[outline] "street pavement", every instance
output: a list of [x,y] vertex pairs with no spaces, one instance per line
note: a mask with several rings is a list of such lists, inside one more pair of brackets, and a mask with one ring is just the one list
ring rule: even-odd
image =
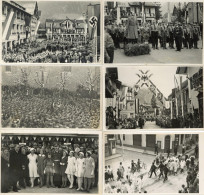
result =
[[[110,165],[113,170],[113,176],[114,174],[116,180],[117,175],[117,168],[119,167],[119,163],[122,162],[125,169],[126,171],[129,165],[131,168],[131,160],[137,161],[138,158],[143,162],[145,163],[147,167],[146,169],[142,169],[140,173],[138,173],[138,176],[142,174],[143,176],[143,190],[147,191],[147,193],[178,193],[178,192],[183,184],[186,185],[186,180],[187,172],[181,173],[183,174],[179,173],[176,175],[170,175],[168,176],[168,180],[165,182],[163,182],[163,178],[159,179],[154,174],[151,179],[150,177],[149,179],[148,173],[150,169],[151,165],[151,164],[155,158],[155,155],[151,155],[137,152],[135,151],[126,150],[118,149],[117,147],[117,153],[121,154],[121,156],[114,159],[112,159],[105,161],[105,165]],[[191,153],[195,151],[191,151],[190,153]]]
[[114,55],[114,62],[112,63],[131,63],[154,64],[164,63],[165,64],[201,64],[202,62],[202,53],[203,53],[201,40],[200,42],[199,40],[198,45],[199,49],[187,49],[185,48],[181,50],[181,52],[176,51],[176,49],[169,49],[169,47],[168,46],[165,50],[159,47],[159,50],[153,50],[150,44],[151,52],[149,55],[133,56],[126,56],[123,49],[119,49],[115,50]]
[[[40,186],[37,186],[33,188],[29,187],[25,188],[27,189],[23,189],[19,190],[19,193],[58,193],[56,194],[61,193],[65,193],[76,194],[74,193],[79,194],[87,194],[87,192],[85,191],[78,191],[75,189],[69,189],[68,187],[66,188],[48,188],[45,186],[44,186],[41,188],[38,187]],[[94,188],[90,190],[89,194],[96,194],[98,193],[98,189],[96,188]],[[8,193],[13,193],[13,191],[12,191]]]
[[144,126],[143,129],[161,129],[161,127],[160,127],[155,124],[156,122],[155,121],[151,122],[152,121],[146,121]]

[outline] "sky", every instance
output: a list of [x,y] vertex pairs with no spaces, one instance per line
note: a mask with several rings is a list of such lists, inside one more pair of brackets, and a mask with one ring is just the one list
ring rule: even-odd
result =
[[[167,98],[171,93],[173,88],[175,88],[174,76],[176,72],[177,67],[175,66],[159,66],[143,67],[145,66],[130,67],[124,66],[126,67],[118,67],[118,80],[122,82],[122,84],[126,85],[130,87],[133,87],[139,79],[139,77],[135,74],[141,72],[138,70],[142,70],[144,73],[146,70],[150,70],[149,71],[148,75],[153,74],[150,78],[150,79],[164,95]],[[177,74],[176,77],[179,84],[179,77]],[[185,80],[186,76],[184,76],[183,78],[183,82]]]
[[44,23],[46,19],[63,19],[67,17],[71,19],[81,19],[83,15],[84,12],[85,14],[87,10],[87,6],[91,3],[92,4],[97,4],[100,2],[94,1],[70,1],[72,2],[66,1],[59,1],[55,0],[57,1],[38,1],[38,8],[41,12],[41,16],[40,19],[41,23]]

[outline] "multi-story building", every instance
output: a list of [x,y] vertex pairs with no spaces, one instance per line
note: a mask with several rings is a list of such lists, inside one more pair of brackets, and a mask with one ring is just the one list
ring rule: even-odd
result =
[[199,23],[203,21],[203,3],[201,2],[189,2],[188,4],[187,2],[186,9],[187,13],[186,15],[186,19],[187,23],[195,23],[195,22],[199,24]]
[[[180,93],[181,109],[187,111],[187,113],[193,113],[199,116],[202,121],[203,117],[203,68],[201,67],[180,67],[178,68],[177,69],[176,74],[181,75],[186,75],[187,80],[181,83],[180,85],[181,85],[180,89],[178,93]],[[182,113],[185,113],[183,110]]]
[[87,31],[88,29],[87,24],[85,20],[80,20],[65,18],[67,19],[46,19],[45,24],[46,33],[47,39],[58,38],[68,38],[68,37],[72,40],[74,40],[76,38],[83,38],[84,42],[85,40],[87,35]]
[[158,5],[157,3],[153,2],[142,2],[144,3],[136,2],[106,2],[105,5],[105,16],[110,16],[110,14],[114,12],[111,11],[115,10],[115,16],[117,21],[122,21],[120,22],[126,21],[130,14],[131,13],[135,13],[137,17],[137,19],[139,23],[146,22],[150,22],[150,23],[156,19],[156,8]]
[[7,52],[8,48],[12,50],[14,45],[18,43],[24,43],[28,37],[35,37],[37,33],[37,29],[39,24],[39,18],[38,13],[37,2],[33,1],[34,2],[28,1],[29,2],[23,1],[24,2],[8,1],[3,1],[2,4],[2,35],[3,51]]
[[198,135],[196,134],[127,134],[119,135],[113,134],[115,135],[109,135],[109,134],[105,136],[105,140],[106,156],[108,156],[113,154],[117,152],[117,145],[122,145],[128,147],[140,149],[140,151],[154,151],[155,147],[156,142],[157,143],[159,150],[159,152],[164,153],[162,152],[166,153],[169,149],[172,153],[176,145],[177,149],[178,147],[178,152],[181,152],[182,146],[184,143],[186,146],[190,144],[190,142],[198,143]]

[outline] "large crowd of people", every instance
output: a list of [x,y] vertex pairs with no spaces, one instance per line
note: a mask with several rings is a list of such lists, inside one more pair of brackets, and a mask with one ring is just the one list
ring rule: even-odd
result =
[[78,94],[65,91],[64,96],[60,97],[56,95],[59,92],[54,92],[57,90],[52,90],[46,89],[44,93],[40,93],[41,89],[29,88],[28,91],[30,92],[23,93],[16,87],[2,86],[2,126],[4,127],[35,128],[98,128],[100,121],[100,102],[96,97],[96,99],[88,97],[84,97]]
[[96,188],[98,184],[98,148],[90,141],[84,142],[79,144],[73,143],[68,144],[70,145],[63,144],[56,142],[52,144],[39,143],[35,142],[26,144],[28,145],[10,144],[3,144],[1,151],[1,192],[4,193],[13,191],[16,192],[21,192],[21,189],[37,187],[42,188],[42,187],[53,188],[67,188],[67,194],[69,191],[69,189],[75,189],[78,191],[84,191],[89,192],[92,188]]
[[98,60],[96,55],[95,57],[93,53],[93,48],[92,41],[87,40],[86,42],[82,41],[81,39],[77,38],[76,39],[71,41],[71,38],[65,38],[67,39],[62,39],[42,40],[41,42],[37,40],[19,44],[14,45],[12,50],[8,48],[6,52],[4,47],[3,50],[3,60],[6,62],[12,63],[13,62],[18,63],[22,62],[41,63],[92,63],[95,61],[93,60]]
[[126,118],[123,120],[119,118],[117,120],[113,113],[114,110],[110,107],[109,106],[106,110],[106,124],[107,128],[112,129],[143,129],[145,125],[146,122],[149,121],[154,122],[158,127],[165,128],[202,128],[203,126],[203,121],[199,116],[197,113],[188,113],[185,117],[179,116],[172,119],[171,118],[170,116],[166,115],[159,115],[155,117],[152,116],[150,117],[140,114],[135,117],[137,118]]
[[145,184],[148,185],[149,181],[151,184],[151,178],[158,182],[162,179],[164,183],[170,179],[177,176],[182,174],[182,177],[185,178],[178,193],[199,193],[199,170],[198,145],[196,145],[194,149],[193,153],[185,153],[182,149],[182,154],[178,154],[176,149],[172,154],[170,151],[166,154],[158,153],[150,166],[148,170],[146,164],[139,159],[135,162],[134,160],[131,161],[128,167],[123,166],[122,161],[116,171],[113,171],[113,168],[109,165],[105,167],[105,193],[148,193],[145,189]]
[[134,43],[143,44],[152,44],[152,49],[160,49],[158,48],[165,49],[176,49],[176,51],[181,51],[181,49],[198,49],[198,41],[202,40],[203,34],[203,26],[202,21],[200,24],[196,23],[182,23],[178,22],[172,23],[173,22],[166,23],[164,22],[162,23],[154,21],[151,24],[150,22],[140,23],[138,22],[134,13],[128,13],[128,20],[122,20],[118,25],[116,20],[112,20],[108,18],[105,21],[105,30],[106,28],[105,37],[105,63],[112,63],[114,58],[114,50],[119,48],[123,49],[125,44],[131,43],[136,44]]

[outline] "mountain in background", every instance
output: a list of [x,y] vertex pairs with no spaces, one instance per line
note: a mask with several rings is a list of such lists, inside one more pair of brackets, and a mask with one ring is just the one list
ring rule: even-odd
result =
[[87,7],[90,3],[93,4],[97,4],[100,2],[85,2],[87,1],[79,2],[74,2],[56,1],[39,1],[38,4],[38,8],[41,12],[40,23],[41,21],[40,27],[44,27],[46,18],[47,19],[64,19],[68,18],[73,19],[82,19],[83,13],[86,13],[87,11]]

